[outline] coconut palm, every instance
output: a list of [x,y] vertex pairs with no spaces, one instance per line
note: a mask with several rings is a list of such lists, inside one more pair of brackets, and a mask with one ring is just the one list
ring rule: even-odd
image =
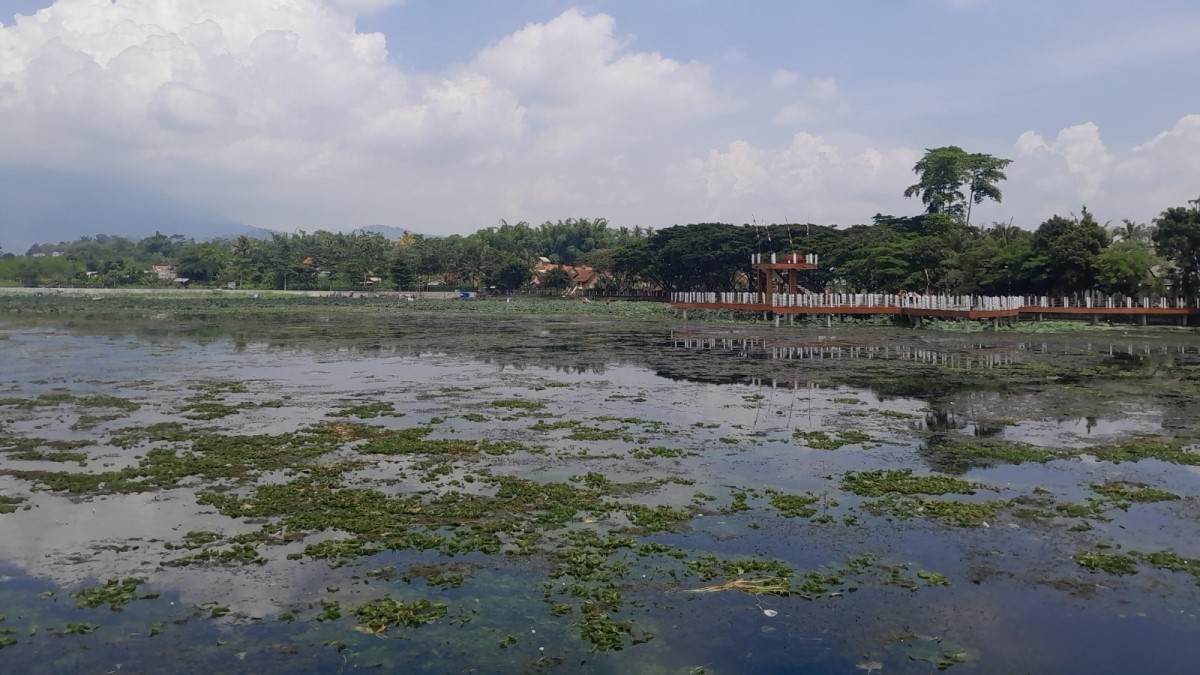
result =
[[1126,241],[1148,241],[1152,235],[1149,226],[1135,222],[1129,219],[1123,219],[1123,224],[1119,226],[1113,226],[1110,231],[1114,239],[1118,239]]

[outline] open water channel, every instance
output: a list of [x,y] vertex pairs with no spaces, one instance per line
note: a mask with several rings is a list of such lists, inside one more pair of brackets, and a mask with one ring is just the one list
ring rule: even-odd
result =
[[136,316],[0,317],[0,654],[7,672],[383,672],[820,673],[1069,673],[1196,672],[1200,649],[1200,455],[1190,452],[1200,433],[1200,355],[1192,332],[1107,330],[1063,335],[951,334],[876,328],[795,328],[657,323],[583,317],[321,313],[289,318]]

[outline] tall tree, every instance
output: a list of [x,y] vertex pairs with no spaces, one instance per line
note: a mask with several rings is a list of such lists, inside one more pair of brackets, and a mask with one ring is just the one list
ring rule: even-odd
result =
[[1144,224],[1140,224],[1130,219],[1123,219],[1122,225],[1111,227],[1111,234],[1114,239],[1119,239],[1123,241],[1140,241],[1144,242],[1149,240],[1151,236],[1151,228]]
[[1159,254],[1173,262],[1184,292],[1189,297],[1195,297],[1200,289],[1200,198],[1192,202],[1196,207],[1174,207],[1165,211],[1155,221],[1156,229],[1152,238]]
[[916,163],[913,170],[919,177],[918,182],[905,190],[904,195],[909,198],[919,195],[929,214],[944,213],[962,217],[969,225],[971,205],[982,203],[985,198],[1000,202],[1003,194],[998,186],[999,182],[1006,179],[1005,169],[1012,161],[982,153],[969,153],[957,146],[927,149],[923,158]]
[[968,177],[969,195],[967,206],[966,225],[970,224],[972,206],[982,203],[984,199],[989,199],[998,203],[1002,200],[1002,193],[998,186],[999,182],[1007,179],[1004,169],[1012,162],[1008,159],[999,158],[983,153],[974,153],[969,155],[966,160],[966,169]]
[[1032,254],[1026,263],[1026,270],[1034,281],[1036,289],[1048,293],[1072,293],[1092,289],[1096,281],[1096,258],[1109,244],[1109,236],[1104,227],[1096,221],[1092,213],[1084,207],[1082,218],[1055,216],[1044,222],[1033,235]]

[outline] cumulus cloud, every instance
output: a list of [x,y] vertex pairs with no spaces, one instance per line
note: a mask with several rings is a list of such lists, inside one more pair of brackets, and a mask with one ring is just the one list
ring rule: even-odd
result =
[[778,88],[787,88],[793,86],[799,82],[800,77],[798,73],[784,69],[776,69],[772,74],[770,80],[772,86]]
[[799,97],[781,106],[775,115],[774,120],[777,124],[793,125],[809,123],[822,118],[844,113],[848,107],[841,98],[839,89],[835,77],[812,79],[806,82]]
[[825,137],[803,132],[794,135],[786,147],[762,148],[743,140],[734,141],[723,151],[711,150],[706,157],[693,159],[674,169],[674,180],[682,189],[702,194],[710,217],[743,222],[750,213],[767,214],[769,220],[810,220],[816,222],[861,222],[878,212],[903,212],[900,193],[911,177],[912,166],[921,154],[917,151],[904,147],[877,148],[860,136]]
[[359,12],[367,13],[377,11],[390,6],[404,4],[405,0],[331,0],[335,5]]
[[[633,49],[634,37],[620,35],[613,17],[572,10],[504,37],[455,70],[437,74],[405,73],[389,62],[385,36],[356,30],[354,13],[392,4],[383,0],[123,0],[119,3],[59,0],[52,6],[0,29],[0,109],[8,122],[0,131],[0,148],[7,160],[124,173],[137,180],[154,181],[174,194],[219,201],[222,210],[260,224],[284,226],[297,217],[337,222],[387,219],[387,208],[426,199],[429,218],[450,198],[460,207],[464,190],[493,198],[503,194],[518,209],[521,193],[543,198],[581,180],[544,167],[499,168],[521,155],[549,162],[601,153],[600,164],[614,160],[613,144],[644,139],[682,120],[702,118],[729,109],[731,103],[712,86],[709,66]],[[498,216],[495,204],[480,204],[490,223]],[[523,179],[542,187],[533,190],[516,189]]]
[[1085,203],[1102,218],[1147,220],[1169,206],[1182,205],[1200,191],[1200,115],[1189,115],[1182,118],[1170,129],[1141,144],[1126,149],[1114,150],[1107,147],[1096,124],[1090,122],[1064,128],[1051,140],[1031,131],[1021,134],[1015,145],[1015,160],[1009,171],[1012,185],[1008,193],[1042,209],[1045,215],[1076,210]]
[[565,157],[619,138],[648,133],[662,126],[690,118],[702,117],[728,110],[732,105],[712,88],[709,66],[695,62],[682,63],[655,52],[630,51],[632,38],[623,39],[617,36],[614,17],[601,14],[589,15],[575,8],[546,23],[532,23],[481,52],[473,67],[516,94],[528,107],[530,117],[542,126],[534,147],[550,157]]
[[[861,222],[877,212],[912,213],[920,206],[901,197],[922,145],[825,130],[815,133],[814,119],[831,129],[845,128],[848,106],[837,81],[781,69],[736,83],[722,83],[720,56],[712,64],[678,59],[640,44],[609,15],[574,9],[515,30],[442,72],[410,72],[392,64],[384,35],[357,30],[356,14],[383,6],[388,0],[57,0],[53,6],[0,28],[0,149],[6,163],[88,171],[159,189],[254,225],[288,229],[389,223],[434,233],[469,231],[502,219],[535,221],[578,214],[603,215],[623,224],[659,225],[708,219],[787,218],[839,223]],[[1094,123],[1028,134],[975,149],[1013,157],[1004,203],[980,213],[1034,225],[1050,213],[1076,208],[1085,199],[1102,217],[1147,219],[1167,205],[1195,197],[1200,169],[1200,116],[1190,116],[1135,148],[1108,148]]]
[[[842,223],[866,222],[873,213],[912,213],[921,207],[900,197],[904,188],[916,179],[911,169],[925,150],[901,145],[885,145],[857,135],[819,135],[803,132],[795,134],[785,146],[761,146],[741,139],[671,168],[672,185],[704,203],[704,217],[742,222],[753,212],[770,218]],[[1076,212],[1085,204],[1103,220],[1129,218],[1147,221],[1169,206],[1181,205],[1200,194],[1200,115],[1187,115],[1170,129],[1139,145],[1123,149],[1110,149],[1102,140],[1100,128],[1091,122],[1065,127],[1048,139],[1031,130],[1020,135],[1010,150],[993,153],[1014,159],[1007,172],[1010,179],[1001,185],[1005,201],[976,208],[977,221],[1009,220],[1031,229],[1052,215]]]
[[1027,167],[1035,167],[1036,172],[1062,176],[1061,180],[1057,181],[1059,188],[1070,187],[1075,195],[1086,200],[1096,196],[1114,161],[1100,137],[1100,130],[1096,124],[1090,122],[1062,129],[1052,142],[1031,131],[1025,132],[1017,139],[1016,150]]

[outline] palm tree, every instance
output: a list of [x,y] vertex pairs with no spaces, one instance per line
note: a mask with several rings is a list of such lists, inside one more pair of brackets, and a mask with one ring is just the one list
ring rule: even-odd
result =
[[1137,223],[1129,219],[1123,219],[1123,225],[1111,227],[1111,233],[1114,238],[1118,238],[1127,241],[1147,241],[1150,237],[1150,229],[1147,225]]
[[243,286],[243,278],[250,264],[254,248],[254,241],[244,234],[236,238],[233,245],[234,260],[233,263],[237,276],[237,283],[239,289]]

